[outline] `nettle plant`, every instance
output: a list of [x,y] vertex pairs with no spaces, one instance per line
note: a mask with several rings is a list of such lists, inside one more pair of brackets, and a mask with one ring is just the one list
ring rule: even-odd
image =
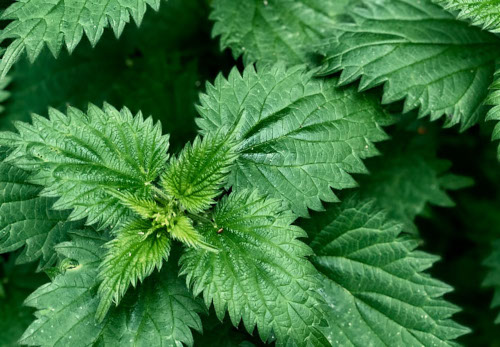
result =
[[[418,249],[423,242],[415,220],[418,215],[432,215],[429,204],[450,208],[454,203],[446,192],[471,186],[471,178],[449,173],[450,163],[436,156],[441,124],[465,130],[487,119],[500,121],[499,84],[494,67],[500,55],[500,5],[498,1],[426,0],[235,0],[193,1],[128,0],[94,1],[64,0],[19,0],[5,6],[0,42],[4,47],[1,63],[3,115],[0,137],[0,253],[12,253],[0,259],[4,281],[0,282],[0,336],[6,345],[67,346],[191,346],[275,344],[279,346],[450,346],[471,330],[451,318],[461,309],[442,297],[453,288],[426,272],[439,258]],[[500,305],[500,246],[493,240],[494,251],[484,263],[490,270],[483,284],[498,289],[492,306]],[[226,64],[231,57],[220,55],[203,33],[205,26],[213,25],[212,35],[239,61]],[[214,79],[207,62],[225,70],[197,96],[200,79]],[[499,125],[493,131],[493,139],[500,139]],[[170,153],[168,132],[172,132],[173,149]],[[133,19],[139,28],[127,24]]]

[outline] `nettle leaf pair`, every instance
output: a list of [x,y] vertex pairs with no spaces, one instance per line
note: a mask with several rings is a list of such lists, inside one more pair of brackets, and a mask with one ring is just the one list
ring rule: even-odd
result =
[[91,105],[86,114],[71,107],[66,115],[51,109],[49,120],[34,115],[32,125],[17,123],[18,134],[5,134],[2,138],[2,143],[14,145],[16,149],[5,159],[22,169],[35,172],[30,178],[30,182],[46,187],[41,195],[60,197],[54,205],[55,209],[74,209],[68,219],[75,220],[86,218],[89,225],[96,224],[99,229],[111,228],[116,237],[106,245],[108,252],[101,266],[99,276],[102,280],[99,292],[101,304],[98,310],[98,320],[103,319],[113,300],[118,303],[125,293],[130,283],[134,285],[152,273],[155,268],[161,269],[163,260],[168,259],[172,239],[178,240],[192,247],[199,247],[215,251],[194,228],[192,219],[188,215],[206,210],[213,202],[226,175],[229,166],[235,159],[237,146],[220,133],[195,140],[193,146],[187,146],[180,156],[167,163],[168,136],[162,135],[160,125],[154,125],[151,119],[144,120],[140,114],[135,117],[126,109],[120,112],[106,104],[103,110]]
[[[419,117],[428,117],[433,121],[440,119],[445,127],[460,126],[461,132],[489,120],[497,122],[492,133],[492,140],[500,140],[500,74],[498,70],[500,13],[498,0],[380,0],[296,1],[286,0],[264,1],[245,1],[213,0],[212,19],[216,20],[213,33],[220,36],[221,46],[230,49],[235,57],[242,56],[244,63],[286,61],[290,64],[302,62],[319,68],[318,74],[327,78],[338,74],[337,82],[340,87],[356,83],[360,92],[383,86],[381,103],[392,104],[402,102],[402,113],[418,113]],[[498,289],[498,280],[491,280],[496,275],[493,271],[487,282]],[[392,211],[402,210],[392,199],[390,207]],[[376,195],[378,200],[384,200],[379,189]],[[496,296],[492,306],[499,306]],[[495,269],[491,258],[487,263]],[[318,53],[319,57],[311,60],[311,56]],[[500,160],[500,146],[497,154]]]
[[[297,215],[308,215],[308,208],[323,210],[322,201],[338,201],[330,187],[341,189],[357,185],[349,173],[367,172],[361,160],[377,153],[372,143],[387,138],[379,125],[386,116],[373,99],[358,94],[352,89],[337,90],[333,80],[316,79],[302,66],[286,69],[282,64],[255,69],[251,66],[241,74],[234,68],[227,80],[220,76],[201,98],[199,126],[203,135],[170,160],[167,153],[169,136],[162,135],[161,127],[139,114],[134,117],[127,109],[119,111],[107,104],[101,109],[91,104],[86,113],[70,107],[66,114],[51,109],[48,119],[34,115],[32,124],[15,123],[18,133],[5,132],[0,135],[0,144],[11,148],[2,166],[23,172],[30,185],[44,188],[37,191],[55,210],[72,211],[64,214],[69,222],[85,219],[87,226],[76,224],[72,242],[55,246],[60,257],[73,260],[52,283],[37,290],[26,302],[40,309],[39,316],[22,338],[22,343],[48,345],[70,342],[71,326],[83,327],[96,317],[92,332],[79,334],[82,344],[92,343],[109,335],[107,322],[116,320],[127,308],[110,309],[113,303],[138,301],[130,307],[141,307],[142,294],[126,295],[128,287],[144,280],[138,291],[149,290],[148,278],[157,268],[162,277],[176,279],[175,265],[169,265],[170,272],[162,270],[162,263],[181,250],[172,243],[176,240],[187,245],[180,259],[181,270],[196,295],[202,292],[208,307],[212,302],[221,320],[227,310],[234,325],[242,321],[249,333],[257,327],[262,340],[275,339],[281,344],[305,343],[315,345],[330,345],[324,333],[325,319],[324,301],[320,294],[321,276],[306,258],[314,253],[300,239],[307,234],[294,224]],[[85,316],[71,317],[66,328],[49,329],[80,303]],[[170,338],[188,343],[193,339],[184,333]],[[223,187],[233,190],[216,203]],[[198,320],[190,320],[185,327],[199,327]],[[181,310],[171,319],[183,319],[186,313]],[[14,230],[4,230],[10,238],[15,238]],[[157,311],[153,320],[166,318]],[[60,295],[69,300],[62,307]],[[164,335],[151,330],[153,336]]]

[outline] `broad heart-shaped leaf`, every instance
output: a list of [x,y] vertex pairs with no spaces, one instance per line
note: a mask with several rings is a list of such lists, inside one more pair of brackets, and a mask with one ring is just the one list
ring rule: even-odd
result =
[[165,231],[159,231],[150,235],[148,232],[152,227],[151,222],[141,219],[133,219],[116,232],[116,237],[105,245],[107,252],[105,257],[100,266],[99,279],[102,281],[99,287],[98,293],[100,300],[96,318],[99,322],[103,321],[109,309],[114,301],[117,306],[131,284],[135,287],[138,281],[142,281],[151,274],[156,268],[160,270],[163,264],[163,260],[167,260],[170,253],[171,242]]
[[210,18],[215,21],[212,34],[216,36],[221,35],[221,49],[230,48],[235,59],[242,55],[245,65],[258,61],[268,63],[280,61],[285,61],[290,65],[304,63],[308,61],[307,53],[313,51],[315,45],[327,36],[328,31],[336,22],[349,0],[306,0],[302,1],[286,0],[250,0],[244,1],[222,0],[216,0],[212,2],[213,9]]
[[315,253],[311,260],[317,269],[325,275],[322,293],[330,308],[327,312],[329,325],[328,336],[334,346],[453,346],[452,340],[468,332],[468,330],[451,320],[450,316],[459,310],[456,307],[442,299],[442,295],[450,291],[450,287],[422,272],[428,269],[438,258],[414,249],[419,242],[399,236],[401,226],[387,219],[385,213],[376,206],[373,201],[362,200],[355,195],[344,200],[342,204],[335,204],[324,213],[306,231],[315,235],[310,244]]
[[[493,121],[497,122],[494,128],[492,135],[492,140],[500,140],[500,66],[497,65],[497,70],[495,73],[495,78],[493,83],[490,87],[490,92],[486,100],[486,104],[492,106],[487,115],[486,120]],[[500,161],[500,146],[499,144],[497,155],[498,160]]]
[[197,313],[203,311],[203,303],[194,299],[181,279],[177,277],[176,263],[169,262],[160,273],[154,274],[147,279],[134,291],[126,294],[119,307],[110,311],[102,323],[96,323],[95,318],[99,298],[95,295],[99,283],[97,279],[98,267],[102,259],[101,247],[107,240],[95,232],[86,231],[72,235],[73,241],[61,244],[56,248],[61,255],[78,262],[78,265],[57,276],[52,282],[41,287],[28,297],[25,304],[37,308],[36,319],[26,331],[21,340],[22,344],[42,346],[84,346],[95,345],[118,346],[179,346],[183,343],[191,346],[194,342],[189,328],[201,330],[201,323]]
[[242,191],[225,197],[216,207],[213,218],[217,226],[205,225],[203,233],[207,241],[219,249],[219,253],[188,249],[180,259],[182,274],[187,274],[187,281],[196,295],[202,292],[207,306],[213,303],[217,316],[222,320],[227,309],[233,325],[238,326],[241,320],[248,332],[252,333],[256,325],[263,342],[274,334],[278,345],[328,346],[328,342],[318,329],[323,317],[317,291],[319,287],[318,273],[304,257],[311,254],[311,249],[296,238],[305,236],[305,232],[296,226],[291,225],[295,217],[280,200],[262,198],[255,192]]
[[365,90],[384,83],[383,103],[389,103],[404,99],[404,113],[418,107],[420,116],[430,115],[432,121],[445,115],[445,125],[450,126],[460,123],[463,130],[475,124],[484,115],[482,105],[493,76],[495,58],[500,56],[500,41],[496,36],[454,19],[452,15],[429,0],[363,0],[361,4],[351,9],[350,14],[354,22],[340,24],[338,33],[324,43],[324,47],[319,50],[325,55],[324,64],[319,75],[327,75],[343,70],[338,84],[346,85],[360,78],[359,89]]
[[49,119],[34,115],[32,124],[16,122],[19,133],[4,132],[0,134],[0,144],[15,148],[6,160],[23,169],[36,172],[29,181],[45,187],[41,195],[51,197],[60,197],[54,205],[55,209],[73,209],[70,219],[75,220],[87,217],[87,224],[97,223],[102,227],[111,226],[119,222],[129,213],[128,209],[122,206],[117,198],[106,193],[105,189],[110,188],[131,192],[139,196],[147,196],[152,182],[158,177],[167,160],[168,136],[162,136],[160,124],[154,125],[151,118],[144,120],[140,113],[135,117],[125,108],[120,111],[105,103],[103,110],[91,104],[86,114],[74,108],[68,108],[67,115],[53,109],[49,110]]
[[164,173],[161,177],[161,185],[165,190],[168,193],[178,200],[184,208],[193,213],[201,212],[209,208],[214,202],[214,198],[219,195],[221,186],[225,181],[228,175],[230,168],[237,156],[237,144],[228,137],[223,130],[212,134],[207,134],[202,140],[199,136],[194,140],[193,144],[188,144],[179,155],[177,158],[172,158]]
[[470,20],[473,24],[496,33],[500,32],[500,6],[498,0],[432,0],[441,5],[446,9],[452,12],[458,11],[458,18],[461,19]]
[[66,239],[68,231],[80,228],[81,223],[67,221],[70,211],[59,211],[52,209],[55,198],[40,197],[39,194],[44,187],[28,183],[29,173],[3,161],[8,153],[5,147],[0,147],[0,253],[12,252],[20,248],[25,247],[21,254],[15,259],[19,263],[25,263],[40,260],[38,270],[52,266],[56,259],[56,254],[53,247]]
[[134,1],[126,0],[92,1],[88,0],[18,0],[3,12],[1,19],[12,20],[0,34],[0,43],[8,39],[14,40],[7,47],[0,63],[0,77],[5,77],[8,71],[25,51],[31,61],[35,60],[46,44],[54,56],[58,55],[64,42],[71,53],[81,39],[84,32],[94,46],[102,35],[105,27],[111,26],[117,38],[132,17],[136,23],[140,24],[148,5],[157,10],[160,4],[160,0],[138,0]]
[[[492,308],[496,308],[500,307],[500,239],[492,243],[492,247],[493,249],[491,255],[486,259],[484,263],[490,270],[487,275],[484,281],[483,285],[489,287],[493,287],[495,291],[491,306]],[[500,314],[496,317],[495,323],[500,324]]]
[[257,72],[252,65],[247,67],[242,75],[234,68],[226,81],[221,75],[215,81],[214,85],[207,85],[207,94],[201,96],[201,104],[198,108],[202,117],[196,121],[205,135],[224,126],[231,126],[230,134],[241,142],[238,157],[228,179],[228,185],[237,190],[246,188],[259,189],[262,193],[285,200],[290,204],[294,212],[305,217],[309,209],[322,210],[321,200],[333,202],[338,200],[330,188],[341,189],[357,186],[350,174],[367,172],[361,160],[377,153],[372,143],[386,138],[377,121],[384,122],[388,117],[374,100],[359,94],[353,88],[337,89],[335,79],[316,79],[301,66],[286,69],[283,64],[259,67]]

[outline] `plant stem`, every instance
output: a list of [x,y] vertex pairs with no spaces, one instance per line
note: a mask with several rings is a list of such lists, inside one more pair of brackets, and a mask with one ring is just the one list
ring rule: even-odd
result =
[[207,218],[206,217],[191,213],[187,212],[186,211],[186,215],[191,218],[191,219],[196,220],[203,223],[213,225],[214,227],[216,226],[214,221]]
[[168,204],[169,201],[170,203],[171,198],[164,192],[159,188],[154,185],[151,185],[152,188],[155,194],[157,194],[160,199],[165,203]]

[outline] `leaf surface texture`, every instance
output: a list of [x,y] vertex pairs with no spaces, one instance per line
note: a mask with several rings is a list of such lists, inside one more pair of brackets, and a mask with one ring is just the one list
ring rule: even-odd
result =
[[190,329],[201,330],[201,322],[198,315],[203,309],[201,303],[192,297],[182,280],[176,277],[175,265],[171,264],[161,272],[150,277],[136,290],[125,296],[120,306],[110,312],[102,323],[96,323],[95,318],[98,305],[98,298],[95,294],[99,283],[97,279],[99,263],[103,260],[100,248],[107,240],[91,230],[72,235],[73,240],[59,245],[57,249],[60,254],[79,263],[73,268],[67,269],[65,273],[59,275],[51,282],[39,288],[26,299],[26,304],[37,309],[37,318],[26,331],[21,340],[22,344],[43,346],[94,345],[147,346],[178,346],[182,344],[193,345],[193,339]]
[[232,165],[237,156],[237,144],[232,141],[222,132],[217,132],[214,134],[209,134],[202,139],[198,137],[194,140],[193,144],[188,144],[179,155],[177,158],[172,158],[164,173],[161,178],[161,186],[170,194],[181,203],[181,205],[189,211],[194,213],[203,211],[209,208],[214,202],[214,200],[221,192],[220,188],[226,180]]
[[457,307],[442,299],[442,295],[451,291],[451,287],[431,277],[423,271],[429,268],[438,258],[415,249],[418,242],[398,235],[402,226],[386,218],[385,212],[376,206],[373,201],[361,200],[356,196],[345,199],[343,203],[331,207],[325,214],[325,222],[320,229],[312,232],[315,236],[310,244],[315,253],[311,261],[326,277],[322,293],[329,305],[328,318],[330,326],[328,337],[334,345],[349,346],[397,346],[401,345],[410,346],[452,346],[454,339],[468,332],[468,330],[451,320],[450,316],[458,311]]
[[455,20],[451,14],[429,0],[416,1],[408,0],[364,0],[359,5],[352,7],[349,13],[353,22],[342,24],[337,34],[328,39],[320,50],[325,56],[321,75],[327,75],[338,71],[342,71],[338,84],[345,85],[360,79],[359,90],[366,90],[384,83],[383,103],[389,103],[404,99],[404,112],[419,108],[419,116],[429,115],[433,121],[444,116],[446,127],[460,123],[462,131],[475,124],[483,117],[485,111],[482,107],[494,71],[495,59],[499,57],[499,41],[497,37],[465,23]]
[[187,282],[192,287],[195,294],[202,293],[208,307],[212,302],[219,319],[223,319],[226,309],[234,326],[238,326],[241,320],[250,334],[256,326],[263,341],[268,340],[273,333],[279,346],[294,344],[317,346],[329,346],[328,342],[317,328],[322,322],[321,302],[317,293],[319,287],[318,274],[305,257],[311,254],[310,248],[297,239],[306,235],[304,231],[290,224],[295,220],[294,215],[287,211],[280,200],[261,198],[258,194],[244,191],[222,199],[216,208],[213,219],[217,226],[206,225],[204,235],[207,241],[218,249],[218,253],[188,249],[180,260],[182,267],[181,273],[187,274]]
[[458,18],[461,19],[470,20],[473,24],[496,33],[500,31],[500,2],[497,0],[433,0],[437,3],[441,5],[446,9],[452,12],[458,12]]
[[20,169],[4,161],[8,152],[5,148],[0,148],[0,155],[0,211],[0,253],[12,252],[24,247],[22,253],[17,256],[17,263],[25,263],[39,260],[39,269],[44,269],[53,265],[56,260],[56,254],[53,247],[67,238],[67,233],[80,227],[81,223],[68,221],[69,211],[59,211],[52,208],[55,198],[40,197],[39,193],[43,190],[42,186],[29,183],[29,172]]
[[373,99],[359,94],[351,88],[337,89],[334,80],[315,79],[302,67],[285,68],[281,63],[270,67],[266,66],[256,70],[250,65],[242,75],[234,68],[227,79],[219,76],[212,85],[207,85],[207,93],[201,96],[201,104],[198,109],[202,117],[197,120],[203,134],[216,131],[223,126],[230,126],[230,135],[240,142],[238,157],[228,179],[228,185],[237,190],[249,188],[258,189],[263,193],[284,200],[290,204],[295,213],[304,216],[308,214],[307,208],[322,210],[321,201],[338,201],[331,188],[340,189],[355,187],[356,183],[350,174],[367,172],[362,160],[378,153],[373,143],[387,138],[378,122],[385,122],[388,117]]
[[117,306],[131,284],[135,287],[139,281],[141,282],[147,277],[156,269],[160,270],[163,264],[163,260],[167,260],[170,253],[171,242],[166,233],[159,232],[148,235],[148,232],[151,227],[151,223],[147,221],[139,219],[133,219],[116,232],[116,237],[105,245],[107,252],[99,270],[99,279],[102,281],[98,292],[100,300],[96,318],[100,321],[104,320],[105,316],[114,301]]
[[251,0],[245,1],[217,0],[212,3],[213,9],[211,17],[215,22],[212,34],[220,37],[222,48],[230,48],[235,59],[242,55],[246,65],[257,61],[267,63],[285,61],[291,65],[303,63],[309,60],[308,55],[321,40],[327,36],[327,32],[337,21],[337,17],[350,0],[307,0],[303,1],[283,0]]
[[32,124],[16,122],[18,133],[5,132],[0,135],[0,142],[15,148],[6,160],[23,169],[36,172],[30,177],[30,182],[45,186],[43,196],[60,197],[54,205],[56,209],[73,209],[70,219],[75,220],[86,218],[88,224],[98,223],[100,227],[113,226],[128,215],[128,210],[119,203],[118,199],[106,193],[106,188],[126,191],[142,196],[147,196],[152,182],[159,176],[167,160],[168,136],[162,135],[159,124],[154,125],[151,117],[145,120],[140,113],[134,117],[127,108],[119,111],[106,103],[103,109],[90,105],[86,114],[74,108],[68,108],[67,115],[53,109],[49,113],[49,120],[34,114]]

